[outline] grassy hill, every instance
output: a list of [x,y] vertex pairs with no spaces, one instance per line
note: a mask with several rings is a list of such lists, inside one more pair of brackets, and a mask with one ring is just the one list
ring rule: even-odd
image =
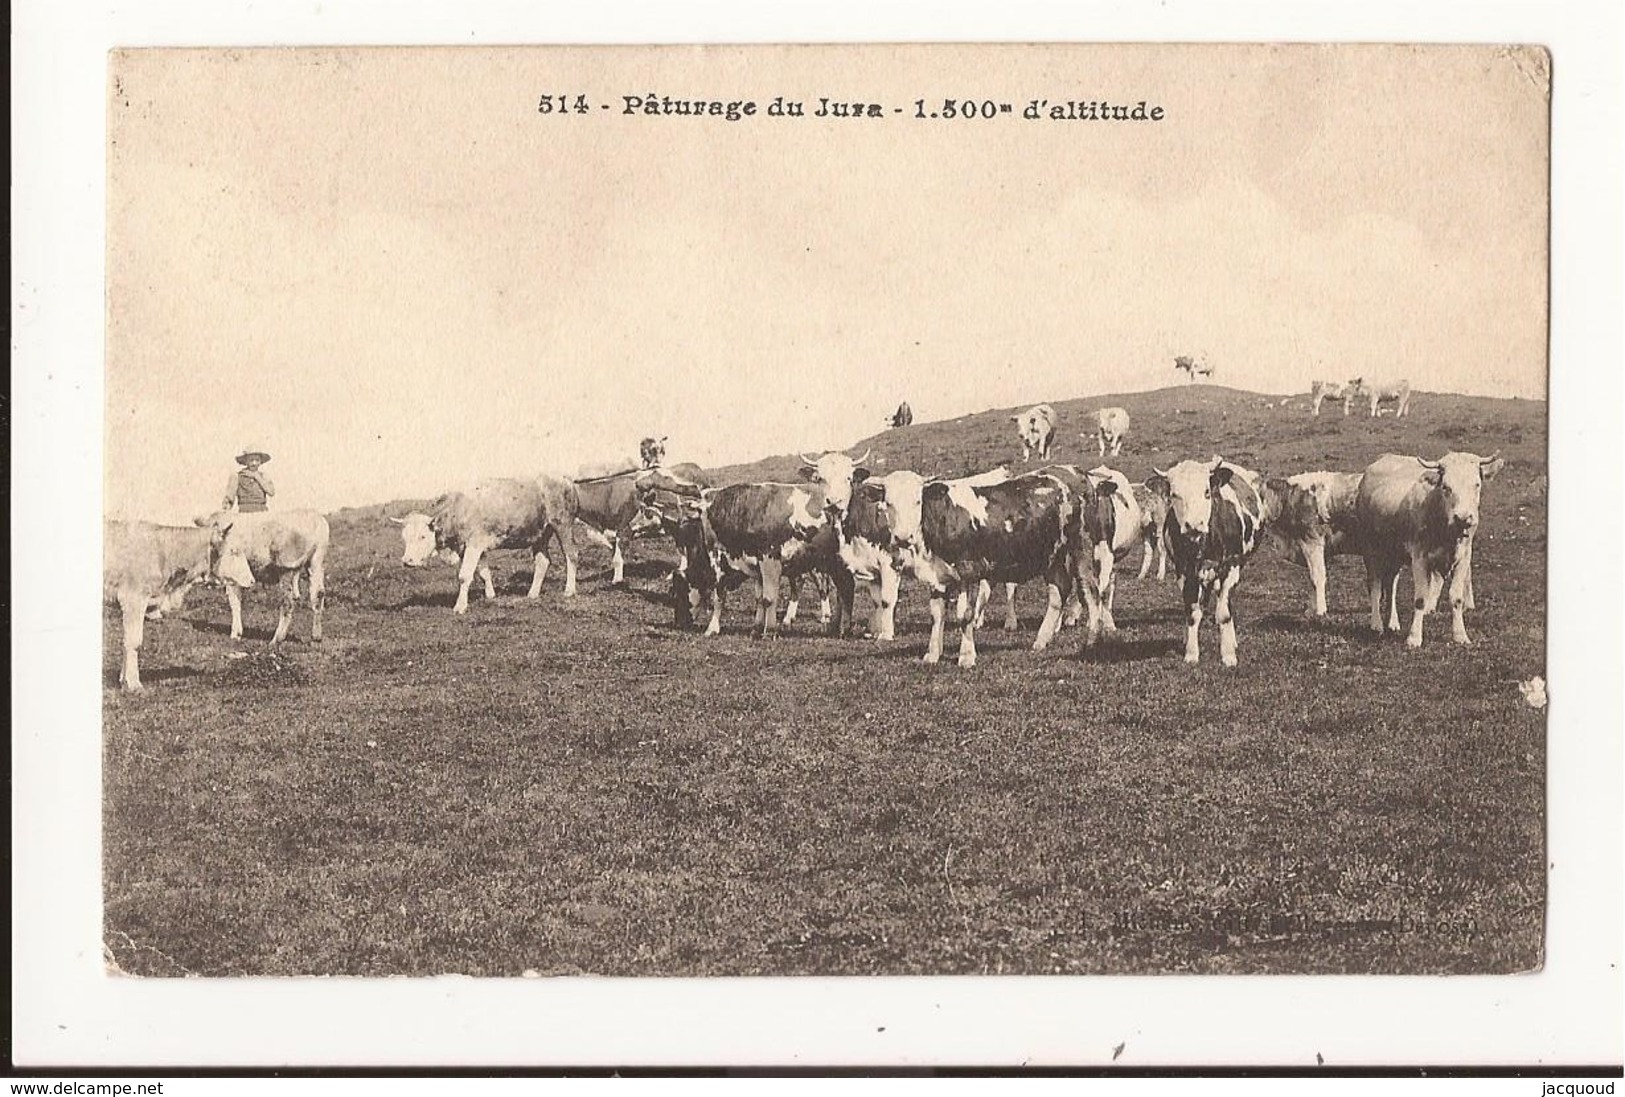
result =
[[[1085,652],[1073,628],[1043,654],[1030,651],[1039,594],[1024,589],[1022,632],[982,631],[977,669],[921,664],[929,618],[918,586],[905,583],[894,644],[832,639],[804,620],[773,642],[748,640],[749,596],[735,596],[717,639],[675,630],[663,583],[673,550],[658,538],[631,547],[625,590],[607,585],[607,552],[586,548],[579,597],[563,600],[555,567],[538,602],[523,599],[531,564],[517,553],[493,554],[500,598],[453,617],[453,568],[402,569],[398,531],[384,520],[421,500],[335,512],[325,644],[309,645],[307,614],[296,616],[292,644],[268,653],[274,594],[245,598],[246,643],[229,642],[224,597],[206,589],[146,634],[146,696],[104,693],[105,943],[125,971],[154,975],[523,973],[641,975],[1179,972],[1509,972],[1539,967],[1544,952],[1545,718],[1521,699],[1516,683],[1545,671],[1546,404],[1417,393],[1411,418],[1309,417],[1306,401],[1191,386],[1055,403],[1063,424],[1054,460],[1096,463],[1079,434],[1099,405],[1123,405],[1135,420],[1119,467],[1135,478],[1182,457],[1222,455],[1271,473],[1359,468],[1380,452],[1502,451],[1510,464],[1485,490],[1469,648],[1450,645],[1436,620],[1420,653],[1367,633],[1360,561],[1332,561],[1327,623],[1305,623],[1306,575],[1267,548],[1249,565],[1235,596],[1241,666],[1220,668],[1211,630],[1198,669],[1181,663],[1182,613],[1173,582],[1121,582],[1116,639]],[[1020,459],[1007,408],[878,434],[871,467],[961,474]],[[794,478],[795,456],[720,470],[728,478]],[[108,615],[103,672],[116,682],[120,632]]]

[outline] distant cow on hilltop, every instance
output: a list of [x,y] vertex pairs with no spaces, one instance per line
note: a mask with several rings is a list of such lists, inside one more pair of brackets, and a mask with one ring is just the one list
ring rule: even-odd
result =
[[1035,453],[1042,460],[1048,459],[1058,420],[1054,410],[1048,403],[1035,406],[1020,414],[1010,416],[1015,425],[1022,444],[1023,461],[1029,461]]
[[1188,356],[1182,355],[1175,357],[1174,366],[1176,370],[1185,372],[1188,376],[1188,382],[1195,383],[1199,376],[1203,378],[1211,379],[1214,374],[1214,367],[1207,362],[1204,356]]

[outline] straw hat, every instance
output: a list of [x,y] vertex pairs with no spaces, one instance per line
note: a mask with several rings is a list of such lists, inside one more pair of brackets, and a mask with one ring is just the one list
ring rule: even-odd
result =
[[244,447],[236,458],[237,463],[246,465],[251,458],[258,457],[262,463],[267,462],[271,459],[269,454],[254,445],[249,445]]

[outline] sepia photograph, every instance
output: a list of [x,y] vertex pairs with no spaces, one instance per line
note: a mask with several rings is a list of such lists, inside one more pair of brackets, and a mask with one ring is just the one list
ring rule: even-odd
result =
[[105,964],[125,976],[563,976],[1524,973],[1541,969],[1545,925],[1548,149],[1550,57],[1538,46],[937,46],[459,49],[130,49],[108,56],[103,818]]
[[11,967],[11,1070],[128,1076],[148,1091],[238,1072],[321,1086],[367,1075],[845,1073],[1350,1074],[1617,1078],[1625,1011],[1620,965],[1625,698],[1619,693],[1622,391],[1620,14],[1602,0],[1516,0],[1467,12],[1381,0],[1361,4],[829,4],[770,12],[745,5],[260,5],[249,0],[23,1],[13,28]]

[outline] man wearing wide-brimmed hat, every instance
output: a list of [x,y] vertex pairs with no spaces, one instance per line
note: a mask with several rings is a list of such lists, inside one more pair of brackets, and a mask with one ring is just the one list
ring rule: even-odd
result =
[[225,509],[234,509],[242,513],[254,513],[267,511],[269,497],[274,495],[274,485],[261,469],[261,465],[270,460],[270,455],[258,447],[249,445],[235,459],[241,467],[233,473],[224,498]]

